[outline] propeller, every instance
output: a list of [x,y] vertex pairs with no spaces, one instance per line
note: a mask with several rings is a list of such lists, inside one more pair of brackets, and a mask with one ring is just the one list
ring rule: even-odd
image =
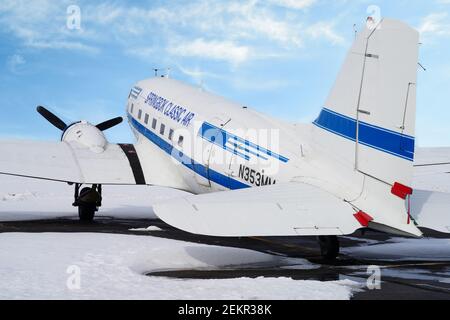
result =
[[57,128],[63,131],[68,127],[67,124],[54,114],[45,108],[41,106],[38,106],[37,108],[37,112],[40,114],[48,121]]
[[[69,126],[62,120],[43,106],[38,106],[36,111],[40,114],[48,121],[57,128],[61,130],[61,131],[65,131]],[[101,131],[104,131],[109,129],[121,123],[122,123],[123,119],[122,117],[117,117],[103,122],[95,126]]]
[[111,119],[96,125],[96,126],[99,130],[104,131],[109,129],[121,123],[122,123],[123,119],[122,117],[117,117],[112,119]]

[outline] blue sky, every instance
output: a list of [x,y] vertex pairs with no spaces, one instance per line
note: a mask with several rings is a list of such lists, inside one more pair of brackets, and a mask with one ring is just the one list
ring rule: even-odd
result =
[[[402,19],[420,31],[422,44],[420,58],[427,71],[419,71],[417,127],[417,141],[420,146],[450,146],[450,0],[388,0],[384,1],[346,0],[317,0],[213,1],[198,0],[184,1],[106,1],[0,0],[0,138],[16,137],[54,140],[59,137],[58,130],[50,126],[34,111],[37,105],[46,105],[69,122],[82,119],[95,123],[123,114],[128,93],[133,82],[153,76],[153,68],[171,67],[171,76],[198,86],[274,116],[293,121],[312,121],[319,112],[333,83],[354,36],[354,23],[360,30],[368,14],[368,6],[375,5],[380,8],[381,16]],[[108,137],[114,142],[130,142],[132,138],[126,123],[108,132]],[[80,29],[67,28],[68,8],[76,4],[81,10]]]

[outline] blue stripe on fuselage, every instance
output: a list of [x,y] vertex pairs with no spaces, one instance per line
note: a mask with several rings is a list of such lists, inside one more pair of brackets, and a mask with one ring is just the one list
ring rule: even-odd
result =
[[128,118],[133,127],[140,133],[169,155],[175,159],[184,166],[205,178],[224,187],[234,190],[234,189],[238,189],[248,188],[251,187],[247,185],[220,173],[214,170],[210,169],[190,158],[182,152],[174,147],[169,143],[147,128],[140,123],[129,114],[128,113]]
[[[360,144],[373,148],[378,150],[410,161],[414,161],[414,146],[415,142],[414,137],[406,135],[359,121],[359,131],[358,140]],[[333,111],[326,108],[323,108],[319,116],[314,122],[315,125],[321,128],[345,138],[356,142],[356,120]]]
[[[238,146],[237,142],[244,144],[245,148],[243,148],[245,152],[255,155],[263,159],[268,160],[264,156],[257,154],[258,151],[266,155],[277,159],[282,162],[286,163],[290,160],[283,156],[273,152],[249,141],[241,138],[224,130],[206,122],[204,122],[199,132],[199,136],[208,141],[212,143],[229,151],[234,152],[226,146],[227,141],[231,143],[236,147]],[[250,160],[248,155],[242,155],[246,160]],[[252,148],[253,152],[249,149]]]

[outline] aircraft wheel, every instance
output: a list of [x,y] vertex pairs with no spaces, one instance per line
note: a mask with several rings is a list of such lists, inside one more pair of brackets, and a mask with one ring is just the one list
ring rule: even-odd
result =
[[[80,203],[78,206],[79,219],[83,222],[92,222],[94,218],[95,214],[97,210],[96,204],[93,204],[85,202],[84,203]],[[93,194],[93,190],[87,187],[82,189],[80,193],[80,197],[81,199],[85,198],[86,200]]]
[[96,210],[96,207],[92,205],[80,205],[78,208],[79,217],[80,221],[85,222],[92,222],[94,218]]
[[335,260],[339,254],[339,247],[340,249],[339,241],[337,237],[338,236],[320,236],[319,235],[318,240],[320,247],[322,257],[327,260]]

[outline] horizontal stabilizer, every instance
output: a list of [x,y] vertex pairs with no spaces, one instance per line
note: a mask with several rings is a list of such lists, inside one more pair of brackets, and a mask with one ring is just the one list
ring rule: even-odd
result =
[[350,234],[362,226],[354,216],[355,212],[351,205],[336,197],[316,187],[300,183],[290,183],[263,187],[222,192],[204,195],[186,197],[156,204],[153,208],[156,214],[166,223],[190,233],[214,236],[294,236],[341,235]]

